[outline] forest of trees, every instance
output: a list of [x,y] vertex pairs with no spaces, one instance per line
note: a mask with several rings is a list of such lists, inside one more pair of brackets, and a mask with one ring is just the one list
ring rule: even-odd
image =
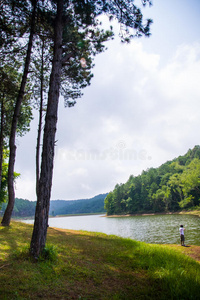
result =
[[54,216],[59,215],[74,214],[101,213],[105,213],[104,205],[104,201],[107,194],[101,194],[89,199],[72,200],[68,201],[62,200],[54,200],[50,202],[50,215]]
[[[52,216],[62,215],[77,214],[103,213],[105,212],[104,205],[104,200],[107,195],[108,194],[101,194],[91,198],[87,199],[71,200],[52,200],[50,201],[50,205],[49,214]],[[34,217],[35,213],[36,203],[36,201],[30,201],[26,199],[16,198],[14,207],[13,212],[13,217],[17,217],[21,218],[28,217]],[[2,203],[2,208],[0,205],[0,211],[1,215],[5,210],[6,206],[6,203]]]
[[[34,217],[36,204],[36,201],[30,201],[26,199],[16,198],[15,200],[15,204],[13,210],[13,217],[17,217],[21,218],[26,217]],[[1,205],[1,209],[0,210],[2,215],[5,211],[6,207],[6,203],[2,203]]]
[[145,171],[143,171],[141,175],[135,177],[131,175],[125,184],[117,184],[112,192],[109,193],[105,200],[105,208],[107,212],[107,215],[122,214],[128,214],[162,212],[175,212],[184,209],[186,209],[200,205],[200,146],[195,146],[194,148],[189,150],[186,154],[171,161],[168,161],[157,168],[151,168]]

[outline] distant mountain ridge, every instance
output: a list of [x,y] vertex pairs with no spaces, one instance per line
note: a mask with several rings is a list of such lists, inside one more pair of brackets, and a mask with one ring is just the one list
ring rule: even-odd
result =
[[104,194],[100,194],[92,198],[87,199],[73,200],[67,200],[69,201],[63,200],[52,200],[50,203],[50,215],[74,214],[95,213],[97,213],[106,212],[104,208],[104,200],[108,194],[108,193]]
[[[105,212],[104,205],[104,200],[108,194],[109,193],[104,193],[106,194],[100,194],[92,198],[76,200],[51,200],[50,203],[50,209],[49,214],[53,216],[59,215],[74,214],[100,213],[104,213]],[[33,217],[35,214],[36,201],[30,201],[26,199],[22,199],[16,198],[15,200],[15,204],[13,212],[13,216],[16,217]],[[7,204],[3,203],[1,211],[2,214],[4,212]]]

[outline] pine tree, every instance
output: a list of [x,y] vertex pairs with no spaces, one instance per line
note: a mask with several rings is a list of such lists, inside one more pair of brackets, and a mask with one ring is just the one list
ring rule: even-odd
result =
[[[96,17],[104,13],[109,14],[110,18],[116,17],[124,27],[120,34],[123,41],[128,41],[135,35],[139,36],[143,34],[148,36],[151,20],[148,20],[147,25],[143,27],[141,11],[133,5],[133,1],[128,0],[124,1],[82,1],[72,1],[56,0],[56,16],[54,24],[54,46],[52,66],[49,88],[47,108],[43,140],[43,144],[41,170],[39,181],[35,219],[30,250],[33,257],[38,258],[45,246],[48,224],[48,218],[52,181],[55,140],[59,95],[62,91],[61,87],[62,81],[62,76],[68,76],[72,85],[76,84],[81,89],[89,83],[92,76],[90,69],[92,65],[92,61],[91,57],[93,53],[97,53],[101,51],[103,41],[107,39],[103,34],[104,40],[98,40],[97,36],[91,34],[89,39],[83,38],[89,35],[89,31],[93,32],[92,28],[96,23]],[[86,57],[83,56],[85,66],[89,65],[88,70],[81,69],[79,63],[79,69],[77,66],[77,48],[72,41],[73,37],[65,39],[65,34],[68,35],[69,30],[73,30],[73,26],[76,33],[76,28],[83,33],[83,37],[80,41],[83,45],[88,43],[88,48],[89,52],[85,52]],[[67,97],[67,105],[75,104]],[[70,91],[70,97],[74,93]],[[80,73],[81,77],[76,76]],[[71,71],[73,75],[69,76]],[[54,8],[54,1],[52,1],[53,6]]]
[[[16,138],[17,125],[19,118],[21,105],[23,100],[24,95],[26,86],[30,63],[33,41],[35,30],[36,17],[37,7],[37,0],[32,0],[32,11],[30,29],[29,39],[23,73],[21,83],[19,90],[17,99],[15,105],[12,121],[12,123],[9,141],[9,148],[10,150],[9,155],[8,178],[8,196],[9,194],[8,204],[3,217],[2,222],[1,222],[3,226],[9,226],[14,206],[15,197],[14,184],[14,168],[16,152],[15,138]],[[17,2],[18,8],[22,1]],[[14,0],[12,5],[16,4]]]

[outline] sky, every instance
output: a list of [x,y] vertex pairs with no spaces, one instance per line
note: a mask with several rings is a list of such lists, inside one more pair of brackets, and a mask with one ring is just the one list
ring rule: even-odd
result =
[[[125,183],[131,175],[137,176],[144,170],[153,167],[157,167],[169,160],[184,154],[196,145],[200,145],[200,6],[200,0],[153,0],[153,6],[142,9],[145,18],[152,18],[154,23],[151,28],[152,37],[148,38],[143,37],[139,39],[135,38],[130,44],[121,44],[117,33],[120,25],[114,24],[116,35],[114,40],[106,43],[107,50],[95,58],[94,76],[90,86],[83,91],[84,95],[73,108],[64,108],[64,102],[60,96],[53,181],[51,199],[73,200],[90,198],[96,195],[112,191],[116,184]],[[20,178],[16,182],[16,197],[36,201],[35,188],[35,155],[38,112],[34,112],[35,117],[31,124],[31,131],[24,136],[17,138],[17,153],[15,171],[21,173]]]

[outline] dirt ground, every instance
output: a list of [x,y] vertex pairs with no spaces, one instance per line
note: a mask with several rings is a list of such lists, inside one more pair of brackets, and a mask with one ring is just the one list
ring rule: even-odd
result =
[[188,245],[186,247],[179,245],[170,245],[170,246],[179,250],[181,250],[181,252],[191,257],[200,263],[200,246]]

